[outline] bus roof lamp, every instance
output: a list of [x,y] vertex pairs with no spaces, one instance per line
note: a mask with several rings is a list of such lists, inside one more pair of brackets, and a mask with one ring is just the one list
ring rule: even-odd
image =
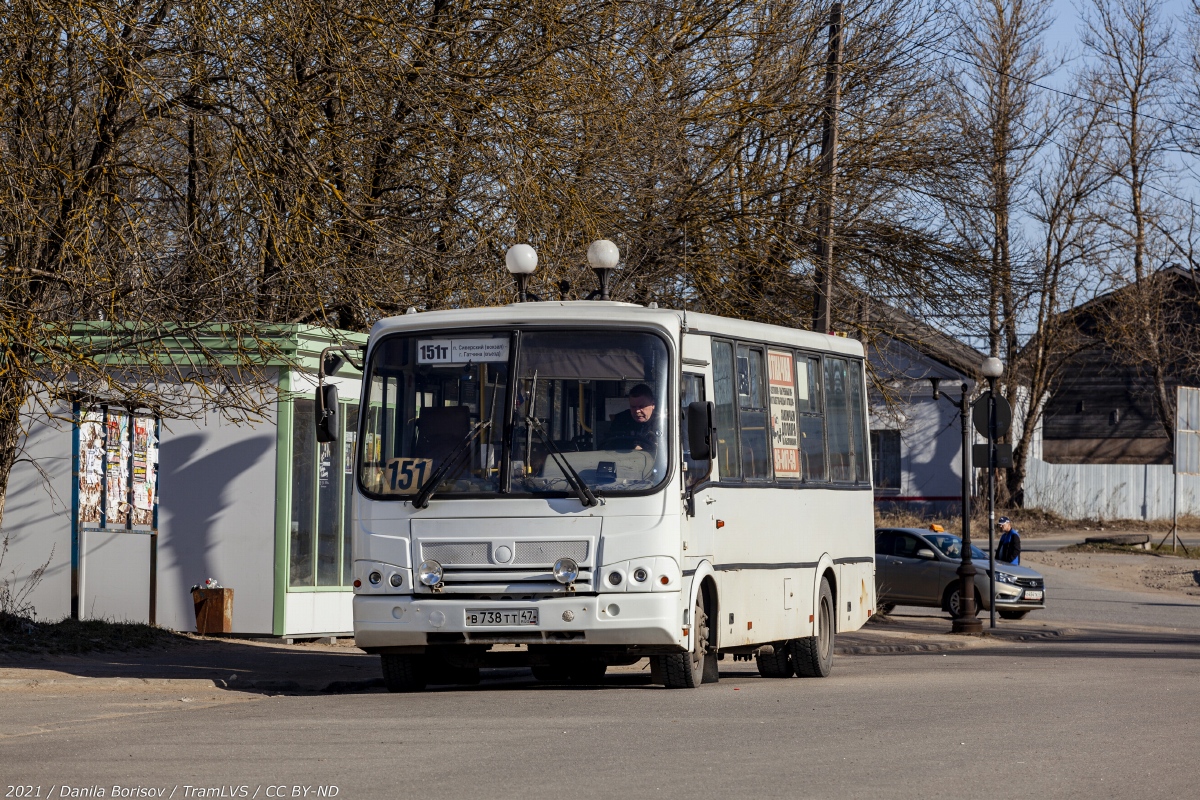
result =
[[528,295],[526,288],[528,277],[536,271],[538,260],[537,252],[533,247],[527,244],[516,244],[506,250],[505,260],[507,269],[517,282],[519,302],[526,302]]
[[598,294],[600,300],[609,300],[609,284],[612,272],[618,268],[620,253],[618,247],[611,241],[603,239],[592,242],[588,249],[587,256],[589,264],[597,276],[600,285],[597,292],[593,292],[589,299],[594,298]]

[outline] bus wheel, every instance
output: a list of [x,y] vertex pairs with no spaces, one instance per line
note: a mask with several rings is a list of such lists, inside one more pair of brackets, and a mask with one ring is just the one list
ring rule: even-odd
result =
[[765,678],[790,678],[794,672],[794,668],[789,646],[787,642],[761,647],[755,654],[756,665],[761,676]]
[[834,644],[834,618],[832,593],[827,579],[822,577],[818,602],[819,626],[817,635],[793,640],[791,644],[792,658],[796,673],[799,677],[826,677],[831,673]]
[[716,652],[709,652],[709,630],[706,613],[701,598],[698,597],[694,612],[693,647],[690,652],[656,656],[658,660],[658,672],[662,677],[663,684],[667,689],[690,688],[698,688],[704,681],[707,661],[711,659],[715,661]]
[[385,684],[388,691],[402,693],[422,691],[426,687],[427,679],[424,660],[422,656],[403,654],[381,654],[381,664]]

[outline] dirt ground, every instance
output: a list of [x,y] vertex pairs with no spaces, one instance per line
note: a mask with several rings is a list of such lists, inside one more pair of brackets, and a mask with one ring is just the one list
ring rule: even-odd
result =
[[1039,564],[1070,570],[1086,570],[1101,581],[1115,588],[1139,591],[1151,590],[1200,596],[1200,559],[1166,556],[1113,553],[1086,553],[1053,551],[1045,552],[1026,551],[1022,556],[1022,562],[1036,569]]

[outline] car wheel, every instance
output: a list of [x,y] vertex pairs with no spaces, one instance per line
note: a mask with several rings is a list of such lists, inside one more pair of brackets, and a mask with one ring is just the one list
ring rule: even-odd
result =
[[819,627],[817,635],[793,640],[790,648],[795,672],[800,677],[826,677],[831,673],[835,634],[835,623],[831,588],[826,578],[822,578],[817,610]]
[[769,645],[760,648],[755,654],[756,665],[761,676],[765,678],[790,678],[794,672],[790,645],[785,642],[773,646]]
[[[949,587],[945,604],[945,609],[954,619],[961,615],[962,598],[961,593],[961,588],[960,583],[956,582]],[[978,591],[975,592],[975,616],[979,615],[982,609],[981,597]]]
[[1014,620],[1018,620],[1022,619],[1028,615],[1029,610],[998,610],[998,614],[1004,619]]
[[424,690],[427,683],[426,666],[424,657],[415,655],[397,654],[381,654],[381,664],[385,685],[389,692],[400,693],[418,692]]

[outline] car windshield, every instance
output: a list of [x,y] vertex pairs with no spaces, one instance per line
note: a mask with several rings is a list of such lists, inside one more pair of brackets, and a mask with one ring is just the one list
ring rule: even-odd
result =
[[368,371],[368,394],[359,459],[360,481],[366,494],[380,498],[413,499],[437,475],[433,496],[481,494],[577,494],[574,483],[581,482],[598,496],[648,490],[665,480],[670,449],[665,415],[669,377],[668,350],[661,337],[640,331],[548,331],[453,331],[389,337],[376,345]]
[[[925,538],[933,544],[941,553],[949,558],[958,559],[962,558],[962,539],[956,535],[941,533],[926,533]],[[986,554],[972,544],[971,549],[972,558],[981,559],[987,559]]]

